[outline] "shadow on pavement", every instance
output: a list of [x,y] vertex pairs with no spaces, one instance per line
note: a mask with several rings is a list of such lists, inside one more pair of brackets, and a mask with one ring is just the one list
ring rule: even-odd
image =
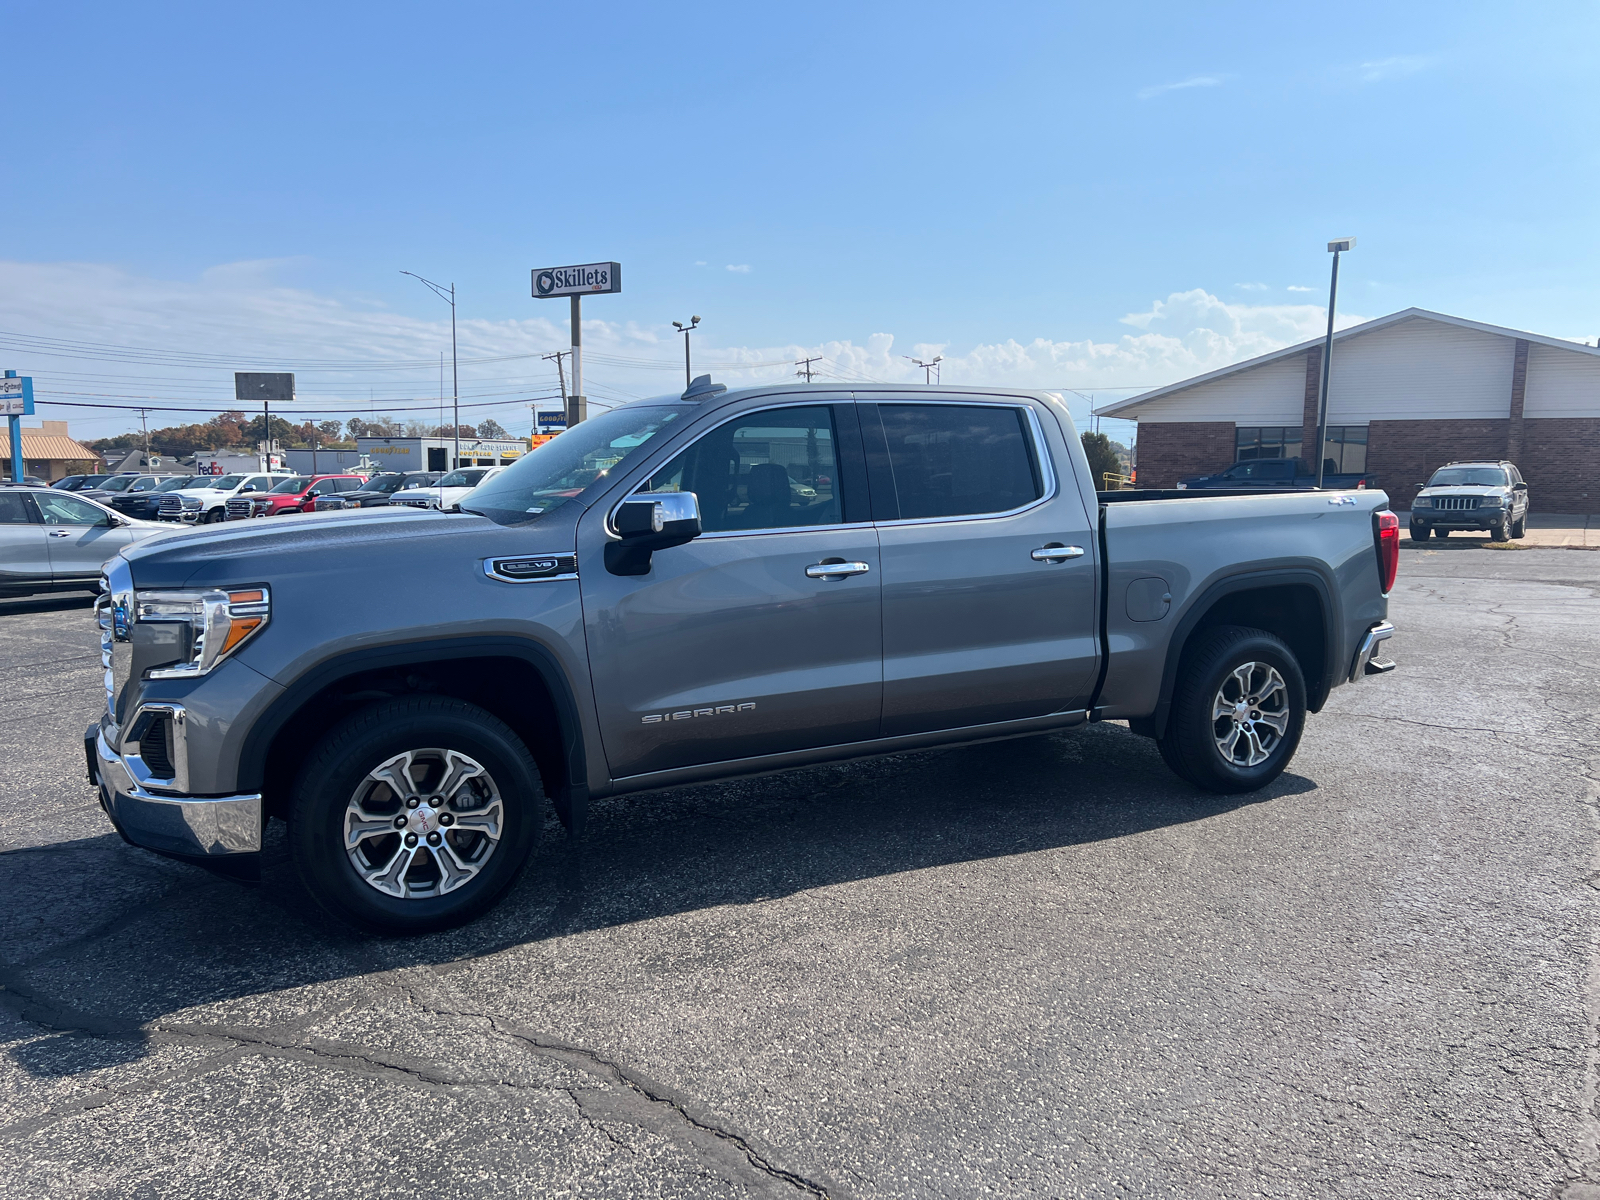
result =
[[1207,819],[1245,805],[1280,801],[1315,789],[1313,782],[1287,773],[1261,793],[1228,797],[1199,792],[1168,774],[1151,742],[1118,726],[1094,725],[1055,735],[810,769],[796,773],[596,802],[584,840],[573,843],[551,822],[523,877],[496,909],[466,928],[412,939],[368,937],[335,925],[316,908],[288,865],[281,825],[272,825],[262,886],[247,888],[128,847],[113,835],[0,854],[0,906],[28,919],[7,941],[4,1001],[16,1014],[60,1032],[13,1051],[18,1062],[35,1075],[64,1076],[136,1058],[144,1052],[143,1024],[190,1007],[398,968],[465,960],[524,944],[716,906],[757,904],[815,888],[952,864],[1084,845]]
[[19,597],[0,597],[0,616],[56,612],[78,609],[87,610],[93,607],[95,595],[87,592],[48,594]]

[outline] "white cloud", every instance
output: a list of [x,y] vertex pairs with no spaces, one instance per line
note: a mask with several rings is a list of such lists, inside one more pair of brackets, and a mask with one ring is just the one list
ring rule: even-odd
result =
[[[272,264],[230,264],[188,280],[155,280],[101,264],[0,263],[0,332],[125,347],[149,347],[186,357],[221,356],[213,367],[126,359],[142,357],[109,350],[103,358],[54,357],[0,334],[5,364],[35,377],[43,414],[67,418],[80,436],[101,437],[138,425],[130,414],[57,407],[51,401],[145,402],[212,411],[231,406],[233,369],[295,369],[302,408],[370,408],[377,412],[411,403],[436,404],[439,391],[438,353],[449,350],[448,309],[436,319],[418,319],[368,301],[340,299],[274,282]],[[1322,334],[1326,310],[1315,304],[1234,304],[1197,289],[1175,293],[1119,320],[1130,331],[1115,339],[1037,337],[973,344],[898,344],[890,331],[814,344],[715,345],[704,329],[694,346],[695,366],[730,384],[791,380],[798,358],[821,354],[823,378],[920,383],[924,374],[901,355],[925,359],[941,354],[944,383],[1093,390],[1164,385]],[[462,319],[459,329],[463,402],[514,399],[555,393],[555,365],[538,356],[567,346],[566,306],[525,319]],[[672,391],[682,381],[681,341],[667,328],[588,318],[584,323],[586,391],[596,400],[614,402]],[[463,409],[463,421],[491,416],[513,431],[527,430],[526,408]],[[205,414],[152,413],[161,425],[205,420]],[[1365,319],[1342,312],[1340,327]],[[493,363],[467,360],[527,356]]]
[[1220,86],[1224,82],[1225,76],[1201,75],[1176,82],[1145,87],[1136,94],[1139,99],[1146,100],[1169,92],[1195,88]]
[[748,274],[751,270],[750,264],[727,264],[726,270],[733,273]]
[[1236,283],[1234,286],[1239,289],[1250,291],[1266,291],[1270,289],[1267,284],[1259,282],[1247,282],[1245,283]]
[[1310,293],[1317,290],[1311,287],[1296,285],[1288,285],[1287,290],[1291,292],[1302,293]]
[[708,265],[705,260],[696,260],[694,265],[698,267],[703,267]]
[[1354,69],[1360,82],[1371,83],[1412,75],[1436,65],[1437,57],[1429,55],[1398,55],[1361,63]]

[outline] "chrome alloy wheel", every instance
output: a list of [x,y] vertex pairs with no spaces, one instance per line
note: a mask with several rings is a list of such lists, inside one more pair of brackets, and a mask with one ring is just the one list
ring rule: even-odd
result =
[[379,764],[362,779],[348,802],[343,828],[344,848],[354,869],[370,886],[388,895],[404,899],[428,899],[448,894],[474,879],[496,851],[503,831],[504,807],[496,784],[482,764],[455,750],[430,748],[407,751]]
[[1278,746],[1287,732],[1290,719],[1287,685],[1279,671],[1267,663],[1249,662],[1236,667],[1223,681],[1214,699],[1212,720],[1215,743],[1223,758],[1235,766],[1254,767],[1266,761]]

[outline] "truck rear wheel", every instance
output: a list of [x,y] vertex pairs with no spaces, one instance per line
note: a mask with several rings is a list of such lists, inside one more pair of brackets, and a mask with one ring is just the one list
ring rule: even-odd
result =
[[428,696],[384,702],[359,712],[331,731],[302,769],[291,807],[289,842],[298,873],[314,898],[334,915],[366,928],[389,933],[421,933],[461,924],[487,910],[516,879],[540,833],[544,817],[544,794],[538,770],[525,746],[509,727],[485,710],[453,698]]
[[1281,773],[1295,752],[1303,730],[1306,711],[1305,684],[1296,659],[1284,642],[1266,631],[1228,625],[1208,631],[1183,655],[1166,729],[1157,742],[1165,763],[1180,777],[1202,789],[1219,793],[1248,792],[1265,786]]

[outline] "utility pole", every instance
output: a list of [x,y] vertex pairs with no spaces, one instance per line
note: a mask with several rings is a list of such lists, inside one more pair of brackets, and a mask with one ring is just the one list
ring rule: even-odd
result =
[[1333,254],[1327,327],[1322,358],[1321,383],[1318,412],[1315,485],[1319,489],[1323,488],[1324,480],[1328,395],[1340,252],[1352,250],[1357,240],[1352,237],[1328,242],[1327,249]]
[[150,447],[147,423],[147,414],[148,410],[144,408],[140,408],[141,424],[143,432],[144,454],[144,465],[148,470],[150,457]]
[[566,405],[568,394],[566,389],[563,360],[572,351],[559,351],[549,354],[543,355],[542,360],[547,361],[553,360],[557,363],[559,385],[564,409]]
[[799,360],[794,364],[802,369],[796,372],[797,376],[803,375],[807,383],[812,382],[813,370],[811,364],[815,362],[821,361],[823,356],[814,356]]
[[685,370],[686,390],[692,383],[692,376],[690,356],[690,335],[700,322],[701,318],[697,315],[691,317],[691,322],[687,325],[676,321],[672,322],[673,326],[685,336]]
[[453,409],[453,425],[455,469],[460,466],[459,407],[459,389],[456,322],[456,298],[455,287],[452,282],[447,291],[443,286],[428,280],[412,272],[402,270],[400,273],[416,278],[449,303],[451,309],[452,371],[452,380],[454,400]]
[[939,382],[940,376],[940,370],[939,365],[942,361],[942,356],[935,356],[932,360],[925,362],[907,355],[901,356],[913,362],[915,366],[925,370],[925,384],[929,384]]

